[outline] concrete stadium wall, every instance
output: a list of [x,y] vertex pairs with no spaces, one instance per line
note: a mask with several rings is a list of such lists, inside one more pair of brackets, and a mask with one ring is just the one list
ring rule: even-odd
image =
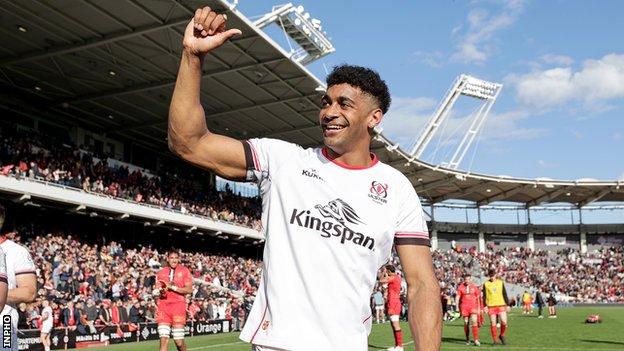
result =
[[534,236],[535,249],[540,250],[557,250],[567,248],[578,249],[580,246],[580,234],[572,235],[574,234],[553,235],[549,234],[541,235],[538,234]]
[[498,249],[509,247],[524,247],[541,250],[558,250],[566,248],[580,249],[582,253],[602,248],[624,245],[624,224],[558,225],[520,225],[498,224],[461,223],[439,222],[428,222],[432,239],[432,245],[435,249],[446,250],[451,249],[453,241],[464,248],[475,247],[481,251],[485,251],[488,246]]

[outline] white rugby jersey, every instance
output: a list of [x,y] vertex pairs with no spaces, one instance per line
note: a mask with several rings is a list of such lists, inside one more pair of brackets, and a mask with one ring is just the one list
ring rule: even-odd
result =
[[[26,248],[14,242],[3,237],[0,237],[0,248],[5,253],[7,268],[6,270],[9,290],[17,287],[16,280],[16,276],[22,274],[36,274],[36,268],[30,254]],[[6,304],[0,315],[0,316],[11,315],[12,331],[12,340],[10,349],[17,350],[17,335],[18,317],[17,306]],[[2,344],[0,344],[0,350],[9,350],[9,348],[2,348]]]
[[376,280],[377,271],[389,258],[394,241],[429,246],[429,238],[419,199],[407,178],[395,169],[378,161],[375,155],[371,155],[374,164],[365,168],[350,167],[330,159],[325,148],[304,149],[294,144],[272,139],[252,139],[243,142],[248,166],[248,178],[259,182],[263,199],[262,221],[265,239],[262,280],[250,315],[240,336],[242,340],[253,344],[289,350],[367,350],[367,339],[371,325],[370,296]]

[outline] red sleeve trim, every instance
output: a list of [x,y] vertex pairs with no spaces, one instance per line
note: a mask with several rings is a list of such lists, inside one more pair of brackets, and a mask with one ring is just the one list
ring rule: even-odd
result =
[[261,171],[261,168],[258,156],[255,148],[253,144],[248,140],[246,141],[250,147],[252,154],[254,166],[257,171]]
[[398,231],[395,233],[395,237],[400,238],[422,238],[429,239],[429,233],[425,232],[414,232],[402,231]]

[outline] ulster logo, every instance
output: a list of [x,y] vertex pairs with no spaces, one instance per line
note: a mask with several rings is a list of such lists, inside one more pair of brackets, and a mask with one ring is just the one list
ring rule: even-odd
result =
[[372,181],[368,196],[374,201],[379,204],[383,204],[388,203],[386,199],[388,195],[387,191],[388,189],[388,184],[384,184],[377,181]]

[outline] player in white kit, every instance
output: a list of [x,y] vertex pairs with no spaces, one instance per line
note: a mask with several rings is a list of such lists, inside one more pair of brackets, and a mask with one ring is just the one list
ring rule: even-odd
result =
[[53,311],[50,305],[49,301],[44,299],[42,302],[42,306],[43,308],[41,314],[41,333],[40,338],[42,343],[44,347],[44,351],[49,351],[51,343],[50,336],[53,326]]
[[[6,302],[1,314],[2,323],[10,322],[11,328],[11,337],[10,342],[3,339],[0,345],[0,350],[18,350],[17,337],[17,333],[18,315],[16,307],[20,302],[28,303],[34,301],[36,294],[36,272],[34,263],[27,249],[7,238],[6,233],[0,234],[0,249],[4,252],[6,259],[6,269],[8,285],[8,292]],[[0,227],[1,229],[5,219],[5,208],[0,204]]]
[[366,350],[371,325],[370,296],[376,280],[376,272],[390,257],[392,246],[396,245],[408,286],[409,320],[416,350],[434,350],[439,348],[441,337],[441,307],[439,303],[439,287],[432,268],[428,233],[418,197],[408,179],[397,170],[380,162],[369,150],[374,127],[379,124],[390,103],[388,88],[376,72],[362,67],[342,66],[337,68],[327,77],[328,89],[322,100],[319,121],[323,132],[325,148],[304,149],[297,145],[274,139],[253,139],[241,141],[209,132],[200,99],[201,64],[206,54],[241,32],[236,29],[225,30],[225,17],[204,7],[198,10],[186,29],[183,41],[184,49],[170,109],[168,142],[171,150],[187,161],[229,179],[255,181],[260,185],[263,201],[262,219],[265,242],[262,279],[254,305],[240,337],[258,350]]

